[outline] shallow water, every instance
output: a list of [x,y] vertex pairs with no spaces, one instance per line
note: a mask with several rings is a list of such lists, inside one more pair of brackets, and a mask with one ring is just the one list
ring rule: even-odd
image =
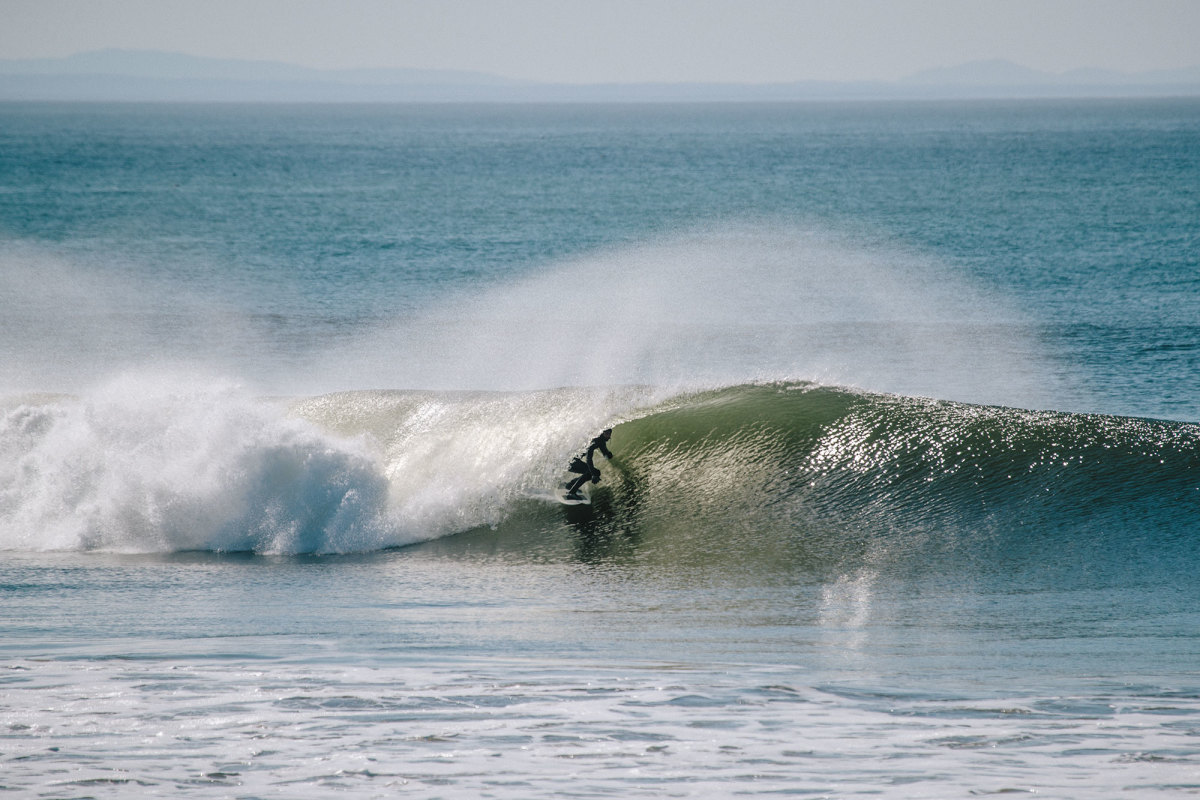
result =
[[534,556],[505,552],[484,532],[383,554],[332,557],[21,555],[6,564],[5,786],[35,796],[219,795],[322,796],[335,789],[371,797],[404,789],[422,796],[726,796],[743,793],[879,794],[929,797],[1014,790],[1072,797],[1173,796],[1196,780],[1195,737],[1200,718],[1192,639],[1197,619],[1190,597],[1166,606],[1158,590],[1094,591],[998,591],[877,579],[867,573],[830,580],[737,581],[716,569],[670,578],[613,554],[584,553],[573,535],[552,536]]

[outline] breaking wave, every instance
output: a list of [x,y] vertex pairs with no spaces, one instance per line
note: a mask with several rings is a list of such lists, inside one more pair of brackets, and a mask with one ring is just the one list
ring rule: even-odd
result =
[[[1191,548],[1200,489],[1200,428],[1192,424],[972,405],[800,383],[742,385],[662,396],[647,388],[498,392],[358,391],[296,399],[262,399],[234,386],[123,379],[85,396],[12,397],[0,404],[0,549],[17,550],[187,551],[310,553],[374,551],[472,530],[543,532],[585,516],[593,528],[654,538],[660,554],[719,548],[803,550],[809,561],[837,561],[882,552],[977,559],[1041,557],[1102,542]],[[565,462],[597,429],[612,424],[616,458],[595,490],[593,506],[571,510],[535,497],[559,481]]]

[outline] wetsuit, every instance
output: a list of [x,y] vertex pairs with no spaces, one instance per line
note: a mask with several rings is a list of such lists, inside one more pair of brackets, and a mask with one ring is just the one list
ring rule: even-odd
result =
[[600,478],[600,472],[593,464],[594,454],[597,449],[609,460],[613,457],[606,445],[607,439],[602,435],[593,439],[587,448],[583,458],[577,457],[572,461],[568,468],[570,472],[578,473],[579,477],[569,483],[566,488],[568,494],[575,494],[583,484],[589,480],[593,482],[598,482]]

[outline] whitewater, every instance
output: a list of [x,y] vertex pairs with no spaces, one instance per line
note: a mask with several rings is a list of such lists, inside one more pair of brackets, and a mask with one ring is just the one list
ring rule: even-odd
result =
[[[1192,100],[638,107],[0,106],[0,577],[2,789],[23,796],[719,797],[752,794],[937,797],[1016,792],[1069,798],[1174,797],[1200,788],[1196,510],[1200,504],[1196,338],[1200,112]],[[561,506],[553,496],[571,458],[607,426],[613,452],[587,506]]]

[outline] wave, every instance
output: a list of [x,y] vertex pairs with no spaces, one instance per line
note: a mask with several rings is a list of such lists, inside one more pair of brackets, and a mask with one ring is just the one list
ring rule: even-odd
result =
[[[517,542],[569,524],[599,536],[637,536],[644,556],[684,559],[731,551],[794,563],[843,564],[849,558],[1013,560],[1143,545],[1191,547],[1200,492],[1200,427],[1186,423],[981,406],[802,383],[752,384],[670,394],[643,387],[515,392],[356,391],[302,398],[260,399],[235,386],[126,377],[86,396],[24,396],[0,404],[0,549],[300,553],[373,551],[475,530]],[[612,425],[614,458],[587,509],[569,509],[535,498],[561,479],[563,465],[591,435]]]
[[619,428],[613,439],[622,445],[625,468],[613,498],[654,522],[642,528],[665,528],[688,546],[674,549],[673,557],[715,550],[762,551],[759,567],[770,561],[845,569],[848,565],[943,569],[1014,567],[1113,570],[1130,564],[1184,557],[1180,564],[1195,564],[1196,513],[1200,508],[1200,425],[1144,419],[983,406],[806,384],[731,387],[679,399]]

